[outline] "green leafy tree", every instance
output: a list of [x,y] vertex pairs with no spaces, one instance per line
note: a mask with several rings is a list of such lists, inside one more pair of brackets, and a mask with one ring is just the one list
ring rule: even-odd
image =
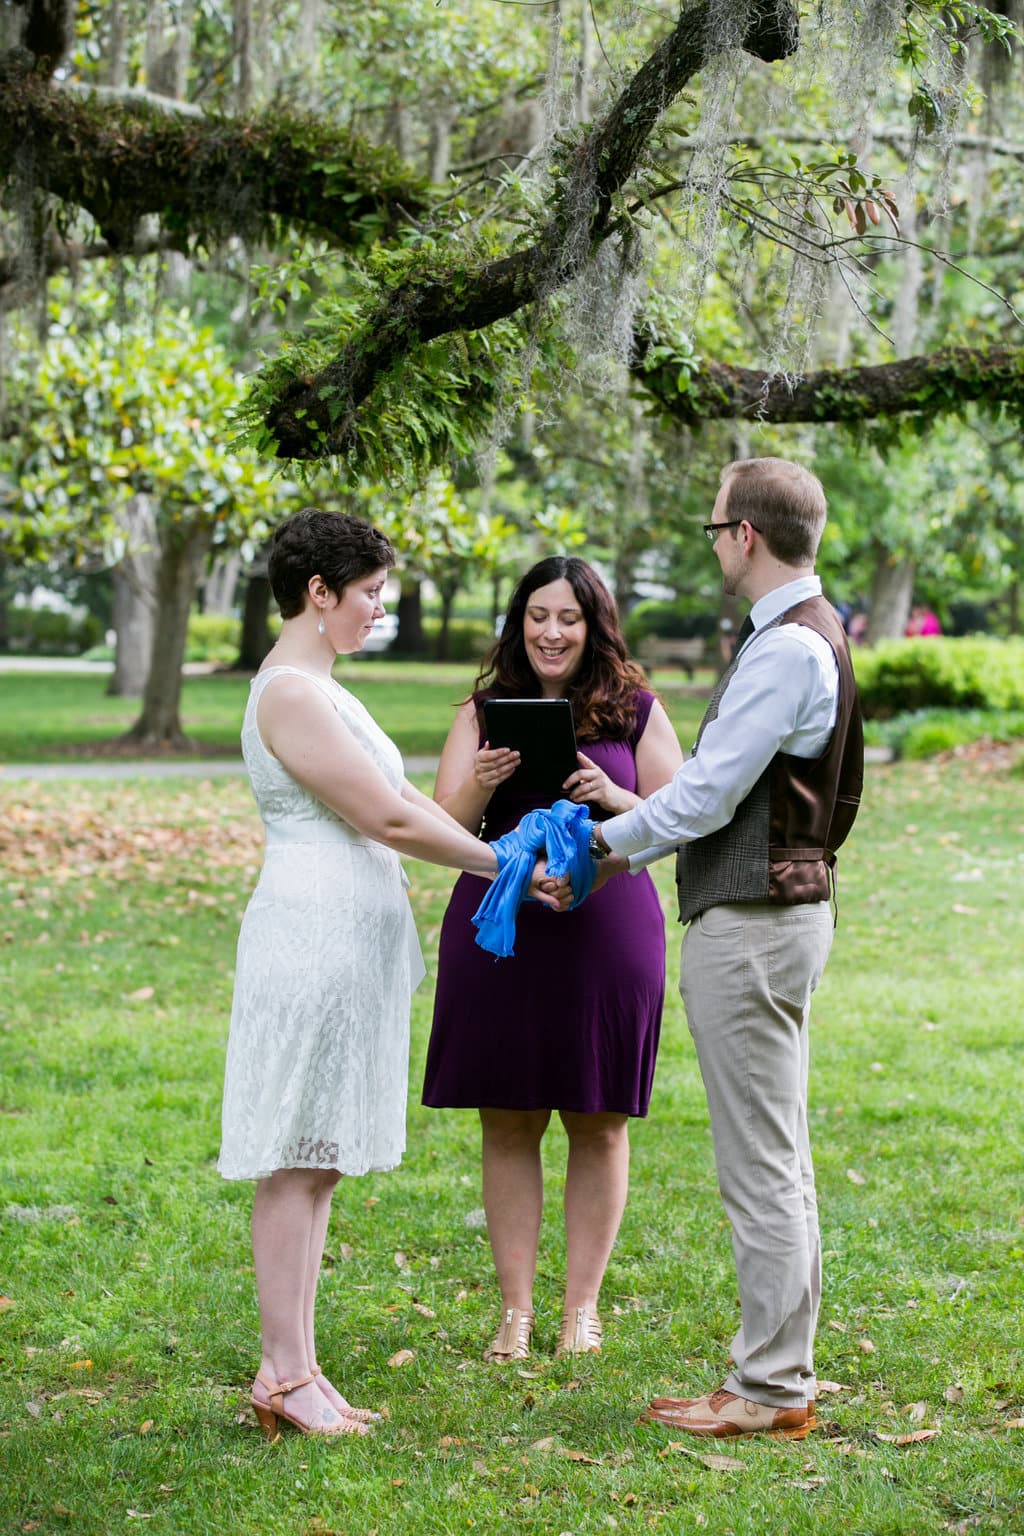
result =
[[[115,290],[91,289],[77,295],[55,288],[45,340],[39,347],[23,331],[19,367],[10,387],[8,434],[2,447],[12,488],[2,525],[7,550],[24,558],[49,559],[59,552],[73,561],[116,568],[148,542],[155,557],[153,637],[140,717],[129,734],[131,739],[153,747],[180,742],[180,681],[188,618],[203,564],[211,550],[266,535],[287,491],[254,456],[227,451],[226,419],[240,397],[241,379],[209,330],[195,328],[187,315],[155,306],[147,319],[142,302],[119,306]],[[145,502],[151,519],[140,524],[139,499]]]

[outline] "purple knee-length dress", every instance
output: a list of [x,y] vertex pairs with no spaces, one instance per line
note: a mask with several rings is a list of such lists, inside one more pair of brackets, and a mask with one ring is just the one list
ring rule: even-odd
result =
[[[647,1114],[655,1066],[665,988],[665,925],[659,897],[649,874],[615,876],[578,909],[561,915],[530,901],[519,908],[514,956],[497,960],[476,945],[471,919],[487,888],[486,880],[464,873],[455,886],[441,929],[433,1021],[422,1101],[430,1107],[477,1107]],[[635,749],[646,727],[654,695],[638,690],[633,734],[626,740],[583,741],[581,749],[621,787],[637,792]],[[513,828],[527,811],[545,803],[501,785],[491,799],[482,836],[490,840]]]

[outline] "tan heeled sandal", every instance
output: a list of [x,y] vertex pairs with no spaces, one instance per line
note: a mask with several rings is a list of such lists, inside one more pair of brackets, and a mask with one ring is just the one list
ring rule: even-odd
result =
[[258,1372],[256,1382],[268,1393],[268,1401],[264,1403],[253,1395],[250,1400],[261,1428],[270,1443],[274,1443],[280,1438],[279,1421],[290,1423],[306,1436],[333,1437],[346,1434],[367,1434],[367,1425],[345,1416],[333,1424],[314,1424],[303,1421],[288,1411],[283,1404],[285,1396],[301,1387],[314,1382],[316,1377],[311,1373],[287,1382],[273,1382]]
[[501,1325],[491,1345],[482,1356],[484,1362],[502,1364],[528,1358],[530,1353],[530,1343],[534,1325],[534,1313],[517,1308],[507,1308],[503,1314]]
[[[332,1405],[342,1416],[363,1424],[382,1420],[382,1414],[372,1410],[352,1406],[332,1385],[328,1383],[330,1390],[324,1394]],[[311,1367],[311,1373],[313,1377],[322,1376],[323,1372],[319,1365],[314,1363]],[[328,1378],[324,1377],[325,1383]]]
[[568,1307],[564,1310],[554,1358],[563,1358],[568,1355],[585,1354],[600,1354],[602,1343],[602,1325],[596,1310],[584,1306]]

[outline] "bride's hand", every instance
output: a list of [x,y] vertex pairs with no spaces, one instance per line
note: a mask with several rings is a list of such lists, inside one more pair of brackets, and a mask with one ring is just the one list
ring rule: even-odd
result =
[[546,854],[536,861],[529,887],[528,894],[541,903],[559,912],[567,909],[572,905],[573,895],[569,876],[553,877],[546,874]]

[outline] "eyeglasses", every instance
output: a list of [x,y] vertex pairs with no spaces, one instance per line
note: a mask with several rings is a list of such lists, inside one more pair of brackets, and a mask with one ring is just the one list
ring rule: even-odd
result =
[[755,532],[762,532],[748,519],[738,519],[740,520],[725,521],[718,523],[709,523],[701,526],[708,543],[714,544],[718,536],[723,530],[740,526],[746,521]]

